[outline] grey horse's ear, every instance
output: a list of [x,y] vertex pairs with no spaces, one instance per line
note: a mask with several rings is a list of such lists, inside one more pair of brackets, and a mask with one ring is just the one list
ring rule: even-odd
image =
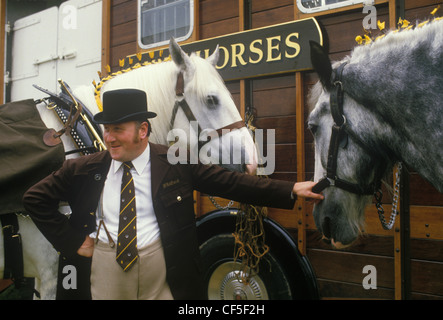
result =
[[191,65],[190,59],[188,55],[184,52],[173,37],[171,37],[169,45],[169,49],[171,56],[171,57],[175,64],[181,68],[183,70],[184,70],[189,66]]
[[332,85],[331,81],[332,71],[331,61],[330,60],[328,54],[325,49],[321,45],[314,41],[310,41],[311,57],[311,62],[315,71],[316,71],[319,77],[322,84],[326,89],[330,89]]
[[215,67],[217,65],[219,57],[219,46],[218,43],[212,55],[207,58],[206,60]]

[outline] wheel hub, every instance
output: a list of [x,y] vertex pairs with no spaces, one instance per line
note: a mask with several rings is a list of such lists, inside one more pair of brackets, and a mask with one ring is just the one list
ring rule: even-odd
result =
[[208,286],[208,298],[211,300],[269,300],[266,288],[260,277],[256,275],[249,277],[249,283],[242,282],[242,278],[246,276],[240,269],[240,263],[226,262],[218,266],[211,275]]

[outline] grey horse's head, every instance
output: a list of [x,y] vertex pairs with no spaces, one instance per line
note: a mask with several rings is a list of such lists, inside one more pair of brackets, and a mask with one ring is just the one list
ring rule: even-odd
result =
[[[339,143],[336,158],[337,167],[335,173],[337,178],[351,185],[350,191],[334,185],[335,181],[330,180],[330,185],[322,191],[325,197],[323,201],[315,205],[313,214],[317,228],[323,235],[324,239],[328,239],[336,248],[343,248],[353,243],[361,233],[364,221],[364,209],[372,197],[364,192],[358,192],[352,189],[369,189],[385,174],[387,163],[376,154],[375,139],[369,134],[377,119],[345,93],[343,103],[343,113],[345,121],[346,131]],[[335,71],[326,53],[321,46],[311,43],[311,58],[314,67],[319,76],[320,80],[311,91],[310,102],[313,107],[308,120],[308,126],[314,136],[315,146],[315,181],[319,181],[326,176],[332,128],[335,122],[331,114],[331,93],[334,89],[333,78]]]

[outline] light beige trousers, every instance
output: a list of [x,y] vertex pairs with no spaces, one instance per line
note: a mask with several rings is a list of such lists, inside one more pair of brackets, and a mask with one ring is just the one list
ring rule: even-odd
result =
[[100,241],[95,244],[92,260],[91,273],[91,292],[93,300],[172,300],[173,298],[166,280],[166,268],[164,254],[160,239],[151,244],[138,250],[139,256],[135,264],[126,272],[119,266],[115,259],[116,255],[116,249],[109,246],[109,244]]

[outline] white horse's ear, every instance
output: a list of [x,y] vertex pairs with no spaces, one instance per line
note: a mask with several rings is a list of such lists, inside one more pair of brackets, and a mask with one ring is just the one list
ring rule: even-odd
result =
[[169,46],[169,50],[171,55],[171,57],[175,64],[183,70],[187,69],[188,67],[192,65],[189,57],[181,48],[173,37],[171,37]]
[[212,55],[207,58],[207,61],[215,67],[217,65],[219,57],[219,46],[218,43]]

